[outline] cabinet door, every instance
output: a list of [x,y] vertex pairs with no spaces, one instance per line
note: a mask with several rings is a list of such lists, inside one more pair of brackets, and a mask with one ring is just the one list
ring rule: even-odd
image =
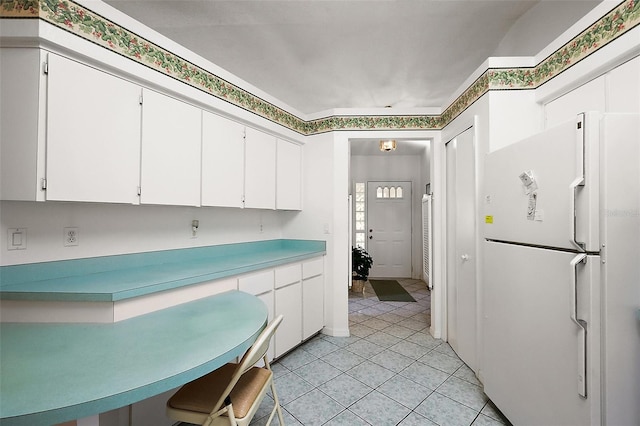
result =
[[301,210],[301,201],[302,175],[301,171],[302,163],[302,153],[301,146],[277,139],[277,157],[276,196],[276,208],[282,210]]
[[47,110],[46,199],[51,200],[138,203],[137,189],[139,184],[140,150],[140,87],[134,84],[71,60],[49,53]]
[[203,116],[202,145],[202,206],[242,207],[242,201],[244,185],[244,137],[245,127],[238,123],[211,113],[204,111]]
[[[274,317],[274,272],[272,268],[268,270],[259,272],[239,277],[238,280],[238,290],[257,296],[267,307],[268,311],[268,321],[270,322]],[[275,358],[275,339],[272,339],[267,354],[270,361]]]
[[238,280],[238,289],[249,294],[256,295],[271,291],[274,289],[274,271],[270,269],[268,270],[242,276]]
[[[267,306],[268,312],[268,323],[274,318],[274,294],[273,290],[260,294],[256,296]],[[268,351],[267,349],[267,354],[269,361],[273,360],[275,357],[275,342],[273,338],[270,344]]]
[[0,53],[0,199],[5,200],[34,201],[45,201],[45,194],[41,187],[41,182],[45,177],[45,151],[46,79],[42,65],[46,60],[46,52],[33,48],[13,48],[1,47]]
[[142,122],[141,194],[140,201],[146,204],[181,205],[200,206],[201,130],[201,110],[191,105],[153,91],[144,89],[143,93]]
[[303,340],[308,338],[319,331],[324,327],[324,279],[321,274],[312,278],[303,280],[302,285],[303,307]]
[[275,290],[275,315],[283,314],[284,318],[277,331],[275,337],[275,356],[278,357],[289,351],[301,342],[302,338],[302,305],[301,282],[296,282],[298,283],[283,287]]
[[247,127],[246,129],[245,152],[245,187],[244,194],[245,196],[244,207],[250,208],[275,209],[276,175],[276,138],[266,134],[257,130]]

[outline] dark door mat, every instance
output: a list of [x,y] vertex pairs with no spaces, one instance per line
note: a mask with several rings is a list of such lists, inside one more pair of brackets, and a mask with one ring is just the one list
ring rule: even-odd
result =
[[417,302],[396,280],[369,280],[377,296],[380,301],[389,301],[412,302]]

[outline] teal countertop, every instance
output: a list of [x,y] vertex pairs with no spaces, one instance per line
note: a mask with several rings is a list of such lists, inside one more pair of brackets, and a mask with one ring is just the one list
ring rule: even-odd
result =
[[326,243],[322,241],[284,239],[140,253],[0,267],[0,299],[15,300],[112,302],[218,279],[319,256],[326,254]]
[[0,422],[3,426],[18,425],[47,425],[90,416],[130,404],[177,387],[217,368],[245,352],[266,324],[267,308],[258,298],[241,292],[232,291],[112,324],[30,324],[0,323]]

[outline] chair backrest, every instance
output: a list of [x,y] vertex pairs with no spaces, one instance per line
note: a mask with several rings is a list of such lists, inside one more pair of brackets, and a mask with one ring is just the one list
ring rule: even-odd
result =
[[[260,334],[252,345],[243,356],[231,379],[219,401],[215,405],[214,412],[220,408],[227,395],[229,395],[242,375],[256,364],[260,359],[264,357],[269,346],[271,338],[282,321],[284,316],[280,314],[267,325]],[[265,364],[267,361],[265,358]]]
[[276,330],[282,321],[284,316],[280,314],[270,322],[260,334],[252,345],[242,358],[239,364],[239,370],[243,373],[245,372],[253,366],[262,358],[263,358],[269,347],[270,341]]

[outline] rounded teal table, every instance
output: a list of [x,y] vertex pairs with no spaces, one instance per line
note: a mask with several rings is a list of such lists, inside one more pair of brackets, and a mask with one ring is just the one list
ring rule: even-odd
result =
[[0,323],[0,422],[3,426],[16,425],[48,425],[90,416],[131,404],[182,385],[219,367],[245,352],[267,323],[267,307],[257,297],[236,291],[231,291],[126,320],[109,324],[32,324]]

